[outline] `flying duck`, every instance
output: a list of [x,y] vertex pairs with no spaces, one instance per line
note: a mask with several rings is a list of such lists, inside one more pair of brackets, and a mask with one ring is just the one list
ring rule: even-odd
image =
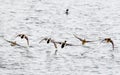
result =
[[84,44],[90,42],[94,42],[92,41],[87,41],[86,39],[82,39],[73,34],[75,38],[79,39],[82,43],[83,46]]
[[6,41],[9,43],[10,43],[11,46],[17,46],[15,45],[20,46],[22,45],[17,44],[16,41],[11,41],[4,39]]
[[28,46],[29,45],[29,41],[28,37],[24,34],[19,34],[15,37],[20,37],[22,39],[26,39],[27,41]]
[[114,44],[112,40],[110,39],[112,38],[104,38],[106,39],[102,40],[102,42],[105,41],[108,43],[111,43],[112,45],[113,51],[114,49]]
[[50,38],[44,38],[38,43],[40,43],[45,40],[47,43],[48,45],[50,42],[53,43],[55,48],[57,48],[57,46],[55,42],[55,41]]
[[64,42],[56,42],[54,43],[61,44],[61,48],[64,48],[66,46],[79,46],[81,45],[76,45],[68,43],[67,43],[66,39]]

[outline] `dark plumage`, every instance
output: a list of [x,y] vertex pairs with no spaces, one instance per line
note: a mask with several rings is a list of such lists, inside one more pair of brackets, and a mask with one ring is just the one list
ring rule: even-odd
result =
[[40,43],[45,40],[46,42],[47,40],[47,44],[51,42],[52,43],[53,43],[55,48],[57,48],[57,46],[55,42],[55,41],[50,38],[44,38],[38,43]]
[[66,10],[65,14],[68,15],[69,13],[69,9],[66,9]]
[[51,39],[52,38],[48,38],[47,41],[47,43],[50,43]]
[[61,44],[61,48],[64,48],[66,44],[67,41],[66,40]]
[[81,45],[76,45],[68,43],[67,43],[66,39],[64,42],[56,42],[54,43],[61,44],[61,48],[64,48],[66,46],[79,46]]
[[114,49],[114,44],[112,40],[110,39],[112,38],[104,38],[106,39],[102,40],[102,42],[105,41],[108,43],[111,43],[112,45],[113,51]]
[[18,34],[17,37],[21,37],[19,38],[24,39],[24,37],[27,41],[28,46],[29,45],[29,41],[28,37],[24,34]]

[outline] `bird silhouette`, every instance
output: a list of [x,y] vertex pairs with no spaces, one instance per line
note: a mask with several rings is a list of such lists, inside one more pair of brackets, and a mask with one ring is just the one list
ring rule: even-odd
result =
[[24,34],[19,34],[15,37],[20,37],[22,39],[26,39],[28,45],[29,45],[29,41],[28,37]]
[[48,45],[50,42],[53,43],[55,48],[57,49],[57,45],[53,39],[49,38],[44,38],[38,43],[40,43],[45,40],[45,42],[46,40]]
[[70,13],[68,11],[70,10],[68,9],[67,8],[65,14],[68,15]]
[[111,43],[112,45],[113,51],[114,49],[114,44],[112,40],[110,39],[112,38],[106,38],[100,42],[106,41],[107,43]]
[[69,43],[68,44],[66,40],[63,42],[56,42],[54,43],[61,44],[61,48],[64,48],[66,46],[79,46],[81,45],[76,45]]
[[11,41],[4,39],[6,41],[9,43],[10,43],[11,46],[17,46],[15,45],[20,46],[22,45],[17,44],[16,41]]
[[92,42],[94,41],[87,41],[86,39],[82,39],[77,36],[73,34],[75,38],[79,39],[82,43],[82,45],[85,45],[85,43]]

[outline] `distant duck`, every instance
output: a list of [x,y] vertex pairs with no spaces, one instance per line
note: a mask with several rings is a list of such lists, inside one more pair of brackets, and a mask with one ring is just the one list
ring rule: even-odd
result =
[[66,9],[66,10],[65,14],[68,15],[69,13],[69,9]]
[[50,38],[44,38],[38,43],[40,43],[45,40],[45,42],[46,40],[48,45],[50,42],[53,43],[55,48],[57,49],[57,45],[56,45],[55,41]]
[[67,43],[66,39],[64,42],[56,42],[54,43],[61,44],[61,48],[64,48],[66,46],[79,46],[81,45],[76,45],[68,43]]
[[9,43],[10,43],[11,46],[17,46],[15,45],[20,46],[22,45],[17,44],[16,41],[11,41],[4,39],[6,41]]
[[29,41],[28,37],[24,34],[18,34],[17,37],[21,37],[19,38],[24,39],[24,37],[27,41],[28,46],[29,45]]
[[94,41],[87,41],[86,39],[82,39],[73,34],[75,38],[79,39],[82,43],[82,45],[85,45],[85,43],[92,42]]
[[111,43],[112,45],[113,51],[114,49],[114,44],[112,40],[110,39],[112,38],[104,38],[106,39],[102,40],[102,42],[105,41],[108,43]]
[[[81,45],[76,45],[67,43],[66,39],[64,42],[55,42],[56,44],[60,44],[62,49],[63,48],[66,46],[79,46]],[[55,52],[55,56],[57,53],[57,49]]]

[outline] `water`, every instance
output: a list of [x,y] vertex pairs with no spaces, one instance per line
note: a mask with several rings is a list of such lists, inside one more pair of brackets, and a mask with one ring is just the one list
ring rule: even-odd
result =
[[[120,14],[119,1],[109,0],[96,0],[90,0],[92,1],[86,0],[87,1],[81,0],[68,0],[70,1],[62,0],[19,0],[21,1],[15,0],[0,0],[0,35],[1,36],[4,36],[5,39],[11,40],[15,40],[21,45],[25,47],[14,46],[10,46],[10,43],[6,42],[2,37],[0,37],[0,74],[3,75],[89,75],[119,75],[120,73],[119,71],[120,67],[120,50],[119,52],[120,46],[119,40],[120,34],[119,30],[120,26],[119,24]],[[53,44],[47,44],[44,40],[43,42],[39,44],[39,41],[45,37],[50,37],[57,41],[62,41],[67,40],[69,44],[70,43],[81,45],[81,46],[68,46],[62,49],[61,49],[59,44],[58,46],[58,51],[57,55],[54,55],[55,49]],[[73,34],[75,34],[81,38],[85,38],[89,40],[95,40],[95,42],[93,43],[89,43],[84,46],[83,47],[79,41],[79,40],[74,37]],[[113,52],[111,44],[103,43],[100,44],[101,39],[107,38],[105,37],[109,37],[114,41],[115,45],[115,49]],[[22,40],[19,38],[15,38],[16,35],[22,33],[23,33],[27,35],[29,39],[30,43],[30,47],[27,47],[26,40]],[[69,9],[69,13],[68,15],[64,14],[66,9]]]

